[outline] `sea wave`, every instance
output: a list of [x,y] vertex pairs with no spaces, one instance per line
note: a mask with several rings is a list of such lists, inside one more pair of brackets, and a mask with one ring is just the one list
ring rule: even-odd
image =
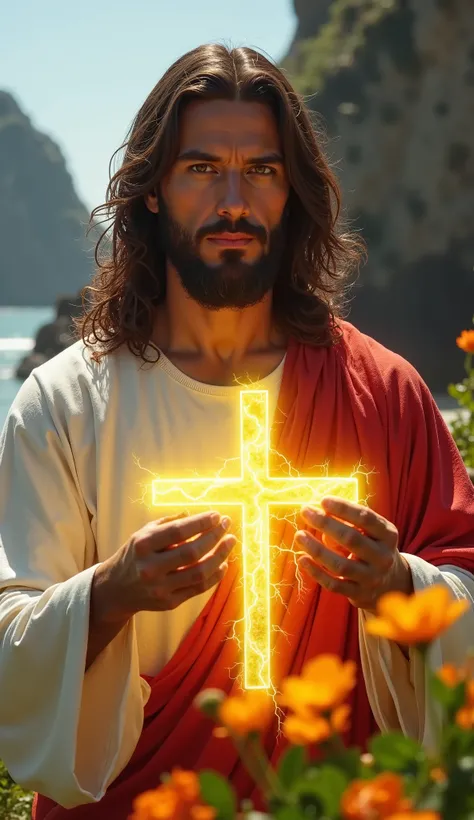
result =
[[14,379],[15,377],[15,369],[11,367],[0,367],[0,380],[7,380]]
[[0,337],[0,351],[13,352],[29,351],[33,349],[34,345],[34,339],[29,337]]

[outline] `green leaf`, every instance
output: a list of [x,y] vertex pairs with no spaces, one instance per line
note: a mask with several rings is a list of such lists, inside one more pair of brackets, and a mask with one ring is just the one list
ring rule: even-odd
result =
[[442,817],[446,817],[453,820],[464,820],[474,812],[474,757],[466,757],[457,761],[457,763],[451,766],[449,770],[449,779],[443,797]]
[[284,788],[291,789],[293,784],[302,774],[305,768],[306,762],[306,749],[302,746],[291,746],[283,753],[278,765],[278,774],[280,781]]
[[308,820],[308,816],[304,812],[299,806],[282,805],[277,808],[273,810],[271,816],[275,818],[275,820]]
[[463,408],[470,409],[473,404],[473,396],[471,390],[467,390],[461,394],[458,400],[460,404]]
[[16,784],[7,771],[2,761],[0,761],[0,818],[8,818],[8,820],[29,820],[31,817],[31,810],[33,799],[33,793],[24,791],[21,787]]
[[455,385],[456,384],[452,384],[448,385],[448,391],[449,395],[457,400],[459,400],[460,397],[465,390],[464,386],[459,384]]
[[443,733],[442,748],[443,757],[448,770],[452,760],[459,760],[474,757],[474,732],[470,731],[466,731],[453,722],[444,727]]
[[370,742],[369,749],[374,758],[374,763],[378,770],[382,771],[386,770],[416,774],[424,764],[426,759],[426,755],[421,745],[414,740],[405,736],[398,732],[392,732],[373,737]]
[[305,774],[297,783],[294,790],[297,796],[299,805],[308,814],[308,809],[313,809],[313,816],[335,817],[339,816],[339,808],[342,796],[350,779],[340,770],[334,766],[323,765],[319,768],[308,769]]
[[347,775],[350,780],[352,780],[363,776],[363,766],[360,759],[361,753],[359,748],[349,748],[335,755],[328,754],[325,758],[325,764],[333,765]]
[[199,773],[199,779],[201,790],[202,799],[211,806],[216,809],[218,820],[233,820],[236,816],[236,801],[234,793],[227,780],[213,771],[208,770],[204,770]]

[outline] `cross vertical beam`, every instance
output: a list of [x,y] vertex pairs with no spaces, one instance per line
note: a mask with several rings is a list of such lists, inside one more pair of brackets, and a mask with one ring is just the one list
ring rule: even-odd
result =
[[309,477],[305,476],[271,477],[269,473],[270,429],[268,414],[268,391],[245,389],[240,392],[240,475],[232,478],[224,478],[219,475],[213,478],[185,478],[155,479],[152,483],[152,504],[161,507],[200,507],[204,509],[218,509],[219,505],[239,508],[242,524],[244,611],[244,688],[271,688],[271,594],[270,565],[270,515],[273,508],[297,509],[306,504],[318,505],[324,496],[332,495],[358,502],[358,482],[356,477]]

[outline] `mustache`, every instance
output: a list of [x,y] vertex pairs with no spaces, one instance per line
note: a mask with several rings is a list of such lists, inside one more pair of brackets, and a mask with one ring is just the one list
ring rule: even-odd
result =
[[253,225],[243,218],[236,222],[232,223],[225,219],[221,219],[210,225],[200,228],[196,233],[195,240],[199,241],[207,236],[211,234],[228,233],[244,233],[257,239],[263,244],[267,241],[267,231],[261,226]]

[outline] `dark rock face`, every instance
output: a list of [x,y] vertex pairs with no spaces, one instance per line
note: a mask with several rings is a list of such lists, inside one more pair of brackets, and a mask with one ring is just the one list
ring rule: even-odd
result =
[[72,319],[82,314],[82,299],[79,294],[68,297],[59,297],[56,301],[56,316],[53,321],[40,327],[36,335],[34,347],[32,351],[22,358],[16,370],[16,378],[21,381],[27,378],[33,369],[56,355],[74,342],[77,338]]
[[35,130],[10,94],[0,91],[0,236],[1,258],[0,285],[0,305],[23,306],[40,306],[54,303],[59,293],[76,292],[89,281],[93,268],[93,255],[94,237],[85,238],[89,215],[75,193],[73,183],[60,150],[52,140]]
[[295,45],[301,40],[313,36],[315,32],[328,20],[329,12],[332,0],[319,0],[316,2],[308,2],[308,0],[293,0],[294,9],[297,17],[297,28],[294,40]]
[[462,375],[463,358],[454,342],[461,329],[470,327],[474,308],[474,52],[474,17],[472,0],[369,0],[363,5],[347,0],[334,0],[326,22],[318,23],[309,39],[307,23],[316,4],[311,0],[299,0],[295,7],[308,39],[293,44],[285,65],[301,92],[313,95],[311,105],[324,118],[329,134],[328,153],[336,164],[352,226],[360,230],[368,243],[369,261],[361,273],[349,317],[359,327],[413,362],[434,392],[445,392],[447,383]]

